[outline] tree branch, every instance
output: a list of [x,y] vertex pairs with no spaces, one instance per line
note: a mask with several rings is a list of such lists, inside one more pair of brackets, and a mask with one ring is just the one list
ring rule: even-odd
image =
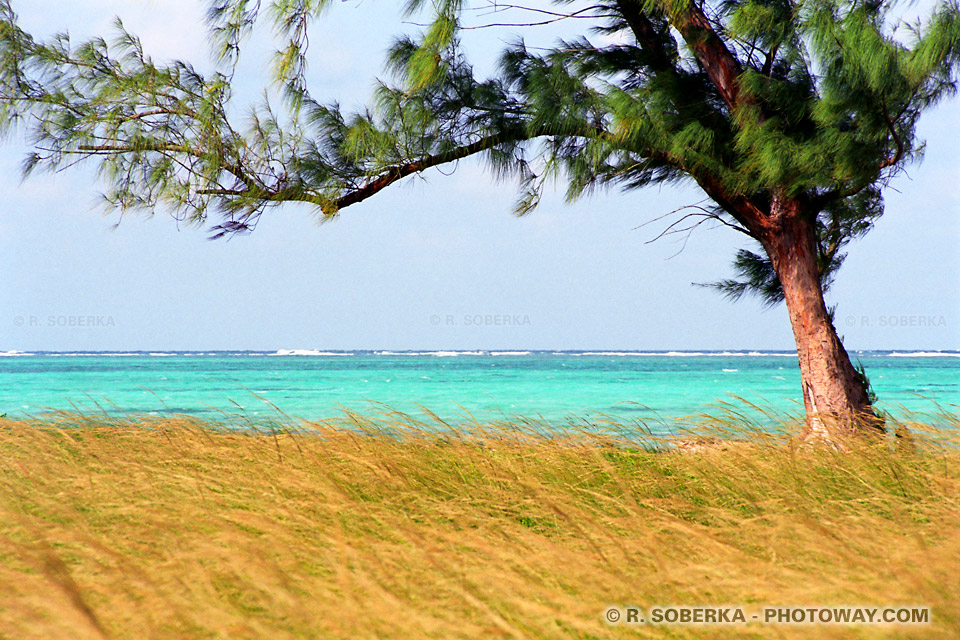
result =
[[896,150],[893,156],[886,159],[880,163],[879,169],[881,170],[894,165],[901,159],[905,150],[904,145],[896,130],[894,121],[890,116],[885,101],[880,100],[884,118],[896,146]]
[[[151,141],[141,141],[136,144],[121,144],[79,145],[77,153],[92,155],[108,155],[149,151],[164,153],[177,153],[203,159],[207,155],[201,151],[185,145]],[[240,193],[260,192],[265,195],[269,193],[269,189],[264,188],[256,179],[247,174],[239,163],[221,162],[220,166],[246,186]]]
[[707,195],[716,202],[734,218],[746,231],[752,237],[758,239],[767,213],[759,208],[753,200],[741,194],[730,193],[714,176],[704,174],[699,176],[691,173],[692,176]]
[[333,203],[335,210],[341,209],[369,198],[385,188],[403,178],[436,166],[458,160],[491,148],[499,143],[522,138],[518,137],[513,138],[501,135],[493,135],[482,138],[473,143],[443,153],[426,156],[418,160],[392,167],[361,187],[337,198]]
[[660,37],[653,23],[642,10],[638,4],[629,0],[618,0],[617,5],[619,11],[633,33],[641,49],[648,54],[651,68],[657,73],[669,73],[675,77],[677,73],[672,60],[667,55]]
[[678,30],[701,64],[724,101],[732,111],[741,105],[739,77],[742,72],[741,65],[716,32],[713,26],[696,2],[690,1],[686,10],[671,16],[671,23]]

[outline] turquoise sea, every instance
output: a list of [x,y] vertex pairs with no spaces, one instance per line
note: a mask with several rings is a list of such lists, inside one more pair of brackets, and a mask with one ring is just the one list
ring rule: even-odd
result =
[[[344,409],[371,411],[383,406],[419,415],[421,405],[453,423],[470,415],[480,420],[538,416],[556,423],[605,415],[654,423],[715,411],[719,401],[742,405],[736,396],[778,412],[799,413],[802,408],[796,355],[790,352],[553,352],[503,351],[455,352],[335,352],[282,350],[275,352],[154,352],[38,353],[0,352],[0,413],[10,416],[41,415],[52,410],[104,411],[117,416],[134,413],[187,414],[211,420],[242,416],[255,420],[277,417],[277,409],[295,418],[316,419],[335,416]],[[884,409],[896,414],[937,412],[937,405],[953,413],[960,411],[960,352],[901,352],[871,351],[850,354],[865,367]]]

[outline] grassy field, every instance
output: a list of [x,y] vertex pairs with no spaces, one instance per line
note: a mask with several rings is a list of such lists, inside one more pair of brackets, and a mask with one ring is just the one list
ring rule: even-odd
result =
[[[130,421],[67,415],[42,421],[0,420],[0,638],[505,638],[768,637],[773,638],[960,637],[960,447],[918,432],[911,447],[858,444],[845,453],[797,446],[788,438],[735,429],[735,442],[702,447],[595,433],[546,438],[508,424],[439,435],[421,431],[411,419],[386,416],[376,420],[351,415],[328,423],[240,432],[184,419]],[[933,623],[921,626],[608,626],[602,616],[608,605],[724,604],[758,610],[765,605],[923,605],[931,607]],[[957,418],[946,415],[940,425],[960,432]]]

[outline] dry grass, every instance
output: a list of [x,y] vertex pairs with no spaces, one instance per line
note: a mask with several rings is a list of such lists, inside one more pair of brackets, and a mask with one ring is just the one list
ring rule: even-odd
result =
[[[641,447],[607,434],[545,438],[530,429],[501,426],[467,433],[425,434],[411,419],[347,417],[340,421],[281,430],[232,431],[183,419],[124,421],[67,415],[41,422],[0,419],[0,638],[481,638],[758,637],[960,637],[960,447],[921,436],[910,452],[883,444],[855,446],[848,453],[793,447],[788,439],[740,430],[740,441],[681,453],[646,439]],[[609,604],[874,605],[930,605],[934,623],[921,627],[610,627],[601,614]],[[949,427],[960,432],[956,417],[944,416]]]

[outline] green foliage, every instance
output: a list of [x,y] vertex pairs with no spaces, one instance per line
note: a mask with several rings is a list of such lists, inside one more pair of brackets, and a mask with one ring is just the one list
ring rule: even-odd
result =
[[[166,208],[185,220],[214,224],[215,235],[249,231],[267,208],[289,201],[309,203],[326,218],[407,176],[473,155],[481,155],[497,176],[519,182],[518,215],[535,209],[547,180],[564,181],[570,200],[602,188],[634,189],[654,184],[694,180],[715,202],[701,217],[732,226],[759,240],[757,227],[743,216],[743,202],[763,212],[775,195],[800,199],[816,224],[821,278],[825,288],[844,258],[843,247],[868,231],[882,211],[881,187],[922,149],[915,126],[922,111],[954,91],[960,43],[960,13],[954,0],[942,3],[921,25],[903,25],[894,18],[894,3],[818,0],[797,4],[787,0],[726,0],[698,5],[685,0],[557,0],[550,11],[530,5],[527,15],[580,21],[584,35],[543,50],[529,49],[521,39],[504,47],[496,75],[477,79],[460,46],[460,33],[479,8],[496,9],[487,0],[406,0],[405,12],[427,22],[420,35],[399,37],[387,56],[388,78],[380,83],[368,110],[350,114],[313,96],[306,85],[310,24],[337,3],[321,0],[209,0],[207,18],[219,71],[204,76],[188,63],[157,64],[146,55],[138,39],[117,22],[112,43],[100,38],[76,45],[64,33],[42,43],[20,29],[9,0],[0,0],[0,127],[23,126],[36,148],[23,164],[25,173],[92,161],[106,184],[106,205],[124,210]],[[258,27],[271,29],[277,44],[271,71],[284,100],[278,109],[263,99],[244,128],[230,121],[231,85],[245,37]],[[767,257],[742,249],[734,264],[738,278],[716,284],[732,298],[752,291],[771,303],[783,296]],[[736,75],[726,84],[716,76],[724,68]]]
[[749,293],[756,295],[766,306],[772,306],[783,302],[784,298],[782,287],[770,259],[766,255],[761,255],[741,248],[737,253],[733,263],[734,269],[740,279],[728,279],[704,285],[715,289],[731,300],[736,301]]
[[872,405],[877,403],[878,398],[872,386],[872,384],[867,374],[864,366],[859,361],[855,368],[858,379],[863,386]]

